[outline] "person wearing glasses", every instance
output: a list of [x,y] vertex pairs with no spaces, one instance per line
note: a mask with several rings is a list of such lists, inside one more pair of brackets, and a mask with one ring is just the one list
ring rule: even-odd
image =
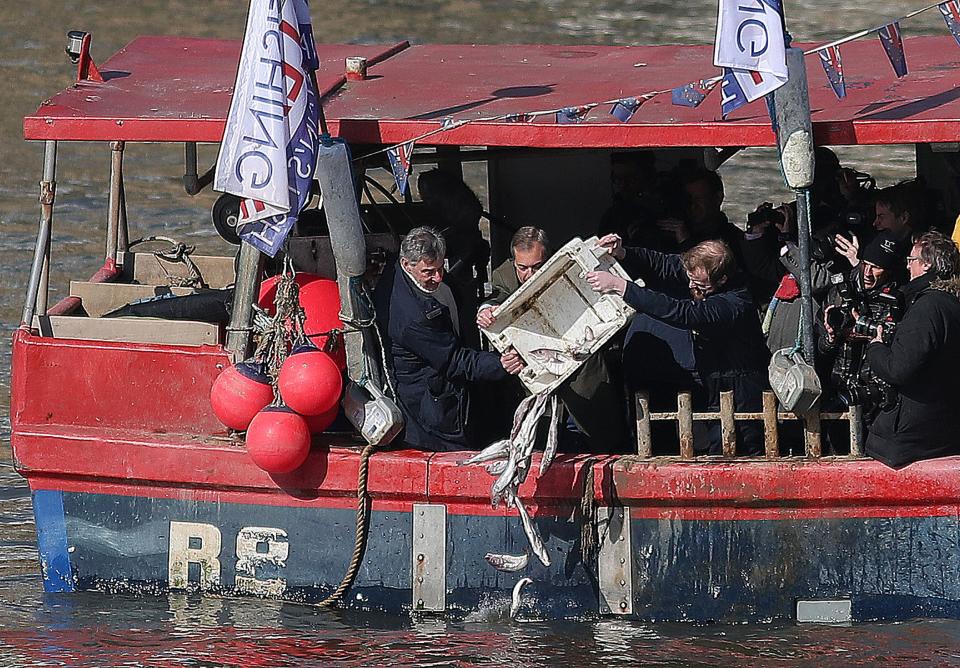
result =
[[899,468],[919,460],[960,454],[960,310],[960,253],[955,242],[938,232],[927,232],[916,239],[905,261],[910,280],[903,288],[906,310],[891,336],[889,323],[876,323],[873,337],[866,350],[866,360],[873,372],[896,390],[898,397],[892,406],[880,412],[869,428],[865,449],[868,455],[893,468]]
[[[620,294],[637,312],[628,335],[639,332],[643,335],[625,344],[624,374],[632,374],[634,386],[662,381],[665,361],[688,375],[688,381],[694,391],[694,407],[699,410],[718,410],[720,391],[733,390],[736,411],[760,411],[762,404],[762,391],[768,388],[767,373],[769,353],[764,343],[759,318],[744,276],[739,272],[730,247],[720,239],[703,241],[681,254],[665,254],[641,248],[626,248],[618,235],[608,235],[598,240],[632,275],[644,279],[646,288],[605,271],[587,273],[587,281],[596,292]],[[763,451],[763,429],[755,422],[737,422],[737,449],[739,454],[756,455]],[[723,453],[720,424],[710,423],[703,444],[694,443],[696,449],[711,454]],[[631,367],[631,359],[647,364],[643,371]],[[631,357],[626,352],[632,346],[636,354]]]
[[[573,437],[560,445],[565,449],[587,450],[593,453],[615,453],[629,451],[625,418],[625,404],[620,382],[607,358],[606,347],[584,362],[582,366],[558,388],[557,394],[573,421],[572,429],[565,435]],[[494,310],[542,268],[550,256],[549,242],[543,230],[532,226],[525,226],[518,229],[512,238],[510,248],[511,258],[500,265],[492,274],[493,293],[480,307],[477,317],[477,325],[484,330],[495,323]],[[512,410],[508,420],[496,415],[493,419],[504,422],[508,429],[512,420]],[[516,386],[513,399],[518,402],[524,393]],[[500,405],[515,403],[510,401],[499,401]]]

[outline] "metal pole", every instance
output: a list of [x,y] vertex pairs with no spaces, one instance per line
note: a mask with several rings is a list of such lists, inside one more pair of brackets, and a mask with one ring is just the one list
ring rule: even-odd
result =
[[814,149],[804,54],[800,49],[788,48],[786,52],[786,60],[788,68],[788,82],[773,92],[775,115],[774,122],[783,173],[787,185],[797,193],[797,211],[798,245],[800,256],[800,285],[802,310],[800,334],[804,359],[812,365],[814,358],[813,331],[813,306],[811,284],[810,245],[810,190],[814,176]]
[[797,211],[798,243],[800,267],[801,331],[802,355],[808,364],[814,365],[814,329],[813,325],[814,313],[811,276],[811,253],[810,188],[797,189]]
[[253,311],[253,302],[258,292],[263,265],[263,254],[247,242],[242,242],[239,253],[239,264],[237,272],[231,319],[228,327],[226,345],[234,360],[240,360],[247,357],[250,342]]
[[123,158],[124,142],[115,140],[111,145],[111,164],[106,246],[106,264],[116,266],[119,232],[122,163]]
[[[46,288],[48,284],[50,243],[53,209],[55,198],[55,177],[57,149],[57,141],[45,141],[43,176],[40,185],[40,196],[41,212],[37,239],[20,327],[30,328],[39,302],[45,312],[47,303]],[[41,287],[44,293],[42,300],[38,300]]]
[[119,203],[119,218],[118,241],[118,263],[122,265],[124,256],[129,250],[129,235],[125,189],[122,172],[121,170],[120,180]]

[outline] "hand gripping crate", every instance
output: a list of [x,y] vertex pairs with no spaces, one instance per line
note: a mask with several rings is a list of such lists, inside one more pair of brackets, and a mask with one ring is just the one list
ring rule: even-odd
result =
[[532,393],[554,390],[578,369],[629,321],[635,311],[618,295],[595,293],[584,278],[589,271],[607,270],[629,281],[629,277],[612,256],[597,246],[597,236],[584,241],[576,237],[560,249],[526,282],[494,311],[495,323],[484,332],[496,349],[502,353],[512,347],[518,351],[527,365],[518,377]]

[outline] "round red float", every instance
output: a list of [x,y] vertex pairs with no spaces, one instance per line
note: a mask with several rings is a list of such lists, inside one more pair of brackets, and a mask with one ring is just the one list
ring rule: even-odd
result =
[[258,412],[274,400],[273,391],[269,378],[264,372],[261,364],[253,361],[244,361],[226,368],[218,376],[211,389],[210,400],[215,416],[228,428],[242,432],[247,429],[251,421]]
[[319,415],[325,413],[338,403],[343,387],[341,371],[330,355],[312,346],[302,346],[291,353],[282,365],[278,380],[278,388],[285,404],[302,415]]
[[303,416],[306,421],[311,434],[318,434],[327,430],[333,423],[336,419],[340,408],[339,401],[332,408],[323,414],[311,416]]
[[270,473],[288,473],[300,467],[308,456],[311,443],[311,435],[305,419],[286,406],[268,406],[258,413],[251,422],[246,434],[246,448],[253,461],[262,469]]
[[[314,274],[302,272],[296,275],[294,280],[300,288],[299,301],[305,312],[305,333],[312,334],[334,330],[343,330],[343,322],[339,319],[340,299],[337,282]],[[271,315],[275,313],[276,286],[280,276],[274,276],[262,281],[257,304]],[[341,340],[330,353],[340,369],[346,369],[346,354]],[[319,348],[324,349],[328,342],[328,336],[313,336],[310,341]]]

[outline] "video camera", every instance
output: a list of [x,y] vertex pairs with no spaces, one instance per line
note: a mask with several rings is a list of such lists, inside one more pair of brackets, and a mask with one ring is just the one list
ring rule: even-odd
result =
[[[891,385],[876,375],[865,362],[863,340],[875,338],[879,330],[885,345],[891,341],[902,314],[902,306],[898,296],[883,291],[868,298],[854,291],[852,296],[843,297],[843,290],[853,290],[848,278],[841,282],[836,283],[844,304],[828,311],[828,320],[841,321],[839,328],[831,323],[843,341],[840,357],[835,364],[832,375],[837,386],[840,399],[848,406],[860,405],[867,414],[890,407],[896,402],[897,392]],[[858,318],[853,318],[852,310],[857,310]],[[841,308],[842,312],[834,316]]]

